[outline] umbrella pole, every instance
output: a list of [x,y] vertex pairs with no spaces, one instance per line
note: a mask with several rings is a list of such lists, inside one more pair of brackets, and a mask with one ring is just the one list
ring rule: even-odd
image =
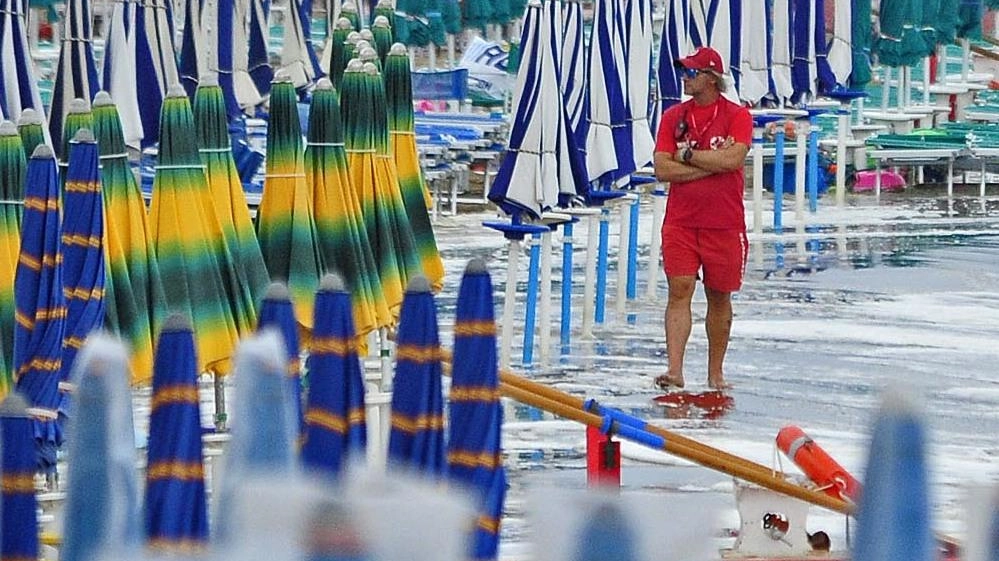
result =
[[551,302],[552,296],[551,292],[552,251],[552,234],[550,230],[541,234],[540,241],[541,245],[540,252],[540,282],[539,335],[539,366],[547,366],[550,357],[551,337]]
[[806,138],[810,139],[810,137],[806,137],[810,130],[808,123],[801,121],[796,121],[795,152],[795,219],[797,223],[804,223],[804,207],[806,188],[806,166],[809,161],[810,152],[807,151]]
[[923,59],[923,66],[922,103],[927,106],[931,105],[931,96],[930,92],[931,78],[931,57],[928,56]]
[[665,212],[666,194],[663,183],[657,183],[652,192],[652,205],[653,209],[650,242],[649,271],[646,294],[649,299],[656,298],[657,284],[661,274],[661,230]]
[[597,260],[596,298],[594,314],[594,321],[598,324],[603,324],[605,317],[605,306],[607,275],[608,246],[609,238],[609,211],[605,206],[601,210],[599,226],[599,238]]
[[962,55],[961,78],[962,83],[969,83],[970,59],[970,42],[968,38],[961,38]]
[[564,224],[563,239],[561,303],[560,339],[561,354],[565,355],[570,353],[571,330],[572,271],[573,263],[573,237],[574,228],[573,221],[569,220]]
[[385,392],[391,387],[392,373],[391,342],[389,339],[389,329],[384,327],[379,329],[379,341],[380,377],[379,386],[381,391]]
[[225,432],[227,429],[227,421],[225,385],[224,377],[220,373],[212,371],[213,378],[215,405],[215,426],[216,432]]
[[513,315],[515,304],[518,263],[520,247],[519,239],[511,238],[508,245],[507,266],[507,274],[505,291],[503,321],[501,330],[500,363],[500,368],[509,368],[510,362],[514,322]]
[[785,134],[782,122],[776,129],[775,142],[774,181],[773,220],[773,227],[774,233],[779,235],[783,232],[782,219],[782,212],[784,189],[784,173],[785,161],[784,163]]
[[636,191],[634,201],[630,204],[629,241],[627,287],[627,298],[629,301],[635,299],[637,295],[637,278],[638,236],[640,213],[641,191]]
[[817,212],[818,184],[817,186],[819,168],[818,153],[818,136],[819,128],[816,122],[816,116],[809,117],[808,126],[808,176],[807,180],[808,184],[808,190],[809,208],[812,213]]
[[845,204],[846,157],[846,150],[847,130],[849,126],[849,102],[842,103],[837,113],[837,138],[836,161],[836,204],[837,208],[843,208]]
[[888,66],[884,66],[884,76],[882,84],[881,109],[882,112],[887,111],[890,94],[891,67]]
[[447,48],[448,64],[448,68],[451,69],[455,68],[456,59],[455,58],[455,36],[452,34],[447,34]]
[[763,232],[763,221],[762,217],[763,197],[763,184],[764,148],[763,129],[758,127],[754,132],[754,136],[752,140],[753,148],[752,156],[753,174],[753,233],[760,236]]
[[615,306],[616,312],[619,317],[624,316],[626,309],[628,272],[628,265],[630,250],[630,240],[629,229],[630,211],[628,201],[635,195],[630,193],[623,198],[625,199],[619,207],[619,242],[616,295]]
[[530,252],[525,315],[524,324],[522,358],[522,363],[525,367],[531,365],[533,361],[533,351],[536,322],[539,262],[540,258],[540,249],[541,239],[539,234],[532,234],[530,241]]
[[[596,214],[592,214],[587,221],[587,236],[586,259],[584,278],[583,312],[581,336],[585,338],[592,338],[592,331],[595,315],[595,279],[598,256],[599,221],[602,219]],[[602,215],[602,209],[595,209]]]

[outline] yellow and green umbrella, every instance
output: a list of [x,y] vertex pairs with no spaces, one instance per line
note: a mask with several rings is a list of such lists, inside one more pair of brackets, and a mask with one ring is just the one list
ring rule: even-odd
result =
[[182,87],[177,85],[170,90],[161,110],[159,148],[150,212],[150,222],[156,254],[165,294],[168,311],[183,313],[191,319],[195,334],[199,372],[227,373],[238,337],[238,331],[228,303],[224,283],[224,269],[232,264],[222,263],[216,249],[222,244],[220,227],[215,216],[204,166],[198,152],[195,127],[190,104]]
[[324,53],[324,67],[335,88],[339,88],[345,68],[349,59],[346,54],[346,40],[348,35],[354,31],[353,26],[349,19],[340,16],[336,21],[329,35],[329,42]]
[[76,133],[81,129],[91,129],[93,125],[93,114],[89,102],[81,98],[75,98],[70,102],[68,112],[65,117],[63,124],[61,146],[61,150],[57,152],[60,156],[59,164],[60,180],[60,185],[65,183],[67,173],[70,144]]
[[13,344],[14,322],[14,277],[18,259],[20,244],[20,229],[26,161],[20,137],[14,124],[5,120],[0,126],[0,398],[6,395],[13,386]]
[[444,270],[428,211],[430,197],[422,176],[416,147],[410,67],[410,62],[404,45],[397,43],[393,47],[386,61],[385,72],[385,85],[388,104],[388,119],[392,152],[398,173],[399,189],[413,233],[422,270],[435,292],[443,287]]
[[327,271],[335,271],[345,280],[351,295],[354,322],[358,336],[364,337],[378,326],[378,317],[389,318],[390,314],[384,300],[373,253],[367,236],[360,204],[349,179],[339,96],[328,79],[321,79],[314,90],[310,106],[308,136],[304,157],[306,180],[312,192],[317,232],[323,258]]
[[23,145],[26,160],[33,154],[35,148],[40,145],[47,144],[44,125],[42,115],[33,109],[28,108],[22,111],[21,115],[17,122],[18,132],[21,138]]
[[377,51],[381,65],[384,67],[385,63],[393,42],[392,28],[389,19],[384,16],[377,16],[374,21],[371,28],[373,37],[374,45]]
[[144,200],[135,176],[130,167],[119,112],[107,92],[100,92],[95,96],[93,108],[93,131],[99,146],[105,220],[105,248],[107,264],[107,277],[105,297],[105,326],[128,342],[131,352],[131,375],[133,384],[149,385],[152,377],[154,340],[165,311],[164,290],[152,242],[152,234]]
[[232,154],[230,137],[228,133],[226,108],[223,90],[214,79],[202,78],[194,99],[194,115],[201,158],[205,168],[214,211],[221,226],[221,237],[225,247],[221,251],[230,254],[233,266],[225,284],[237,328],[241,336],[251,333],[256,325],[257,307],[269,283],[267,271],[253,225],[243,188]]
[[270,278],[287,284],[299,323],[310,330],[312,322],[315,293],[324,270],[312,207],[312,196],[305,179],[302,138],[295,87],[283,72],[272,83],[270,102],[270,116],[267,137],[266,172],[263,193],[257,216],[257,231],[260,245]]

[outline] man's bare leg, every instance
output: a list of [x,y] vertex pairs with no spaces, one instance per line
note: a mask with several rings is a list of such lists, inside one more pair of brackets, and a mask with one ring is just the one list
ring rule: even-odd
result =
[[696,276],[673,276],[668,278],[669,295],[665,316],[665,331],[667,348],[668,370],[666,375],[656,380],[660,385],[684,387],[683,364],[686,345],[688,341],[692,326],[691,311],[691,302],[695,287]]
[[705,291],[707,299],[707,312],[705,324],[708,342],[708,388],[719,390],[728,389],[733,386],[725,381],[723,365],[730,337],[732,318],[731,293],[718,291],[705,287]]

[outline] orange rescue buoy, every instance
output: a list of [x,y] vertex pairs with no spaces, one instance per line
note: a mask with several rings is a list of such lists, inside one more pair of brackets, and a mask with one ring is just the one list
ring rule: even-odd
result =
[[778,448],[789,458],[815,483],[828,495],[847,501],[854,502],[858,499],[861,485],[848,471],[839,464],[820,447],[799,427],[791,425],[783,428],[779,431],[776,440]]

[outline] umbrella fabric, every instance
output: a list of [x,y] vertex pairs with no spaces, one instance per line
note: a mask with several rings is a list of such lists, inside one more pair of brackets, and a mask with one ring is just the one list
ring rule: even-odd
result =
[[106,277],[104,241],[104,220],[101,184],[98,168],[98,146],[90,129],[80,129],[74,136],[69,151],[69,165],[63,191],[64,209],[62,227],[63,290],[66,300],[66,314],[62,356],[60,392],[61,400],[59,411],[61,416],[69,414],[69,389],[70,373],[74,366],[77,354],[92,331],[102,328],[105,313],[104,292]]
[[[544,6],[546,27],[541,34],[546,44],[550,45],[552,56],[546,59],[546,73],[554,75],[554,79],[549,78],[559,89],[561,96],[554,94],[549,99],[546,95],[548,110],[556,116],[555,136],[556,172],[558,179],[558,205],[562,207],[571,206],[576,198],[585,198],[588,194],[589,178],[586,171],[585,154],[582,149],[585,144],[585,136],[579,135],[570,117],[567,90],[561,89],[565,83],[562,73],[565,67],[564,59],[564,49],[569,53],[575,51],[580,57],[585,52],[582,43],[567,45],[567,28],[563,18],[568,11],[559,2],[550,2]],[[647,45],[649,58],[645,67],[645,92],[643,110],[638,127],[648,129],[648,116],[650,91],[649,80],[651,61],[651,42]],[[649,157],[650,161],[653,146],[649,129]],[[578,77],[584,77],[581,59]]]
[[90,0],[69,0],[66,5],[65,24],[49,114],[49,131],[58,155],[63,161],[68,157],[65,148],[72,136],[63,137],[64,123],[72,101],[79,98],[89,103],[100,88],[92,47],[93,36],[91,24],[92,17]]
[[150,409],[144,512],[146,538],[152,548],[171,551],[186,551],[208,545],[208,517],[203,462],[197,371],[193,331],[190,322],[182,315],[174,314],[165,321],[157,342]]
[[71,379],[76,386],[71,421],[68,426],[67,475],[69,482],[65,499],[63,538],[60,559],[70,561],[87,561],[107,546],[136,547],[141,538],[135,446],[127,368],[128,360],[124,345],[109,336],[99,333],[91,336],[81,351]]
[[835,79],[830,77],[828,63],[826,57],[824,16],[822,2],[815,0],[795,0],[792,27],[793,32],[792,51],[793,58],[792,67],[792,82],[794,89],[794,96],[799,99],[808,99],[817,97],[820,92],[825,91],[833,86],[829,81]]
[[22,222],[19,258],[14,280],[15,318],[13,365],[16,387],[31,403],[35,420],[34,434],[38,455],[38,467],[51,474],[56,467],[56,450],[62,443],[62,430],[56,423],[59,400],[58,386],[60,378],[62,349],[66,312],[66,300],[63,292],[60,203],[55,159],[51,148],[43,145],[36,149],[28,164],[25,181],[25,204]]
[[318,282],[324,270],[312,207],[312,197],[305,179],[301,127],[294,85],[283,76],[279,76],[271,87],[270,118],[267,135],[266,171],[263,194],[257,213],[257,233],[266,266],[271,279],[286,282],[294,304],[296,317],[303,326],[310,329],[313,314],[312,307]]
[[818,92],[825,93],[835,88],[837,82],[836,77],[831,68],[828,55],[829,47],[826,40],[825,2],[834,0],[816,0],[814,7],[814,23],[812,27],[812,41],[814,46],[816,61],[816,76]]
[[[375,120],[377,116],[374,101],[376,91],[368,87],[375,85],[365,80],[364,63],[352,59],[345,72],[341,90],[341,110],[345,133],[345,145],[351,182],[361,206],[365,229],[374,255],[385,308],[391,314],[387,317],[377,316],[378,327],[385,327],[394,323],[401,305],[403,292],[402,288],[406,274],[405,263],[400,263],[393,232],[390,228],[390,213],[396,209],[386,208],[377,191],[386,187],[379,184],[376,156],[378,150]],[[384,90],[382,90],[382,101],[384,104]]]
[[390,314],[383,295],[377,268],[368,238],[361,207],[348,175],[339,96],[329,80],[321,79],[314,90],[310,106],[308,136],[304,157],[307,185],[311,188],[317,232],[323,261],[328,271],[334,271],[342,276],[351,293],[354,323],[358,337],[363,338],[377,327],[379,316],[389,322]]
[[34,483],[36,459],[33,441],[33,430],[27,402],[24,397],[15,392],[7,396],[0,405],[0,472],[3,482],[0,498],[0,523],[3,539],[0,543],[0,558],[13,560],[31,560],[38,559],[39,548],[36,493]]
[[348,19],[351,23],[352,29],[355,31],[360,31],[362,27],[361,25],[361,21],[357,6],[352,2],[343,2],[339,16]]
[[414,122],[412,85],[409,59],[403,44],[397,44],[387,58],[385,73],[385,86],[389,109],[389,125],[391,148],[398,173],[400,190],[408,219],[412,229],[422,272],[436,292],[443,287],[444,273],[443,263],[436,242],[428,211],[429,192],[424,182],[417,154]]
[[22,141],[26,160],[30,157],[38,145],[49,144],[46,138],[46,132],[41,114],[33,109],[25,109],[22,113],[20,119],[17,121],[18,131]]
[[693,47],[710,46],[719,52],[723,62],[729,66],[736,92],[740,86],[740,66],[742,42],[741,36],[742,2],[737,0],[709,0],[704,2],[691,2],[690,20],[688,24],[688,29]]
[[956,32],[960,17],[959,10],[954,10],[950,2],[942,0],[925,0],[924,19],[924,27],[930,27],[933,31],[933,39],[936,45],[931,46],[950,44],[956,40]]
[[374,44],[378,53],[380,61],[383,67],[385,66],[387,57],[393,43],[392,29],[390,25],[390,21],[386,16],[376,17],[371,27],[374,40]]
[[167,310],[187,314],[194,327],[197,349],[198,371],[227,372],[238,335],[237,325],[228,306],[224,283],[232,264],[220,262],[221,227],[215,215],[204,167],[197,151],[195,126],[189,102],[182,88],[177,84],[163,103],[158,160],[149,215],[153,243],[163,284]]
[[233,510],[236,503],[237,490],[244,481],[255,475],[291,476],[296,468],[293,450],[295,423],[290,401],[286,395],[284,347],[279,334],[272,329],[252,335],[241,341],[235,357],[234,374],[239,380],[233,401],[242,405],[234,411],[231,437],[225,457],[224,476],[219,482],[214,527],[217,543],[230,543],[235,534]]
[[19,119],[23,110],[27,108],[32,108],[37,111],[42,111],[43,107],[38,86],[38,81],[34,74],[34,64],[30,57],[29,48],[26,33],[27,29],[25,8],[27,3],[22,0],[0,0],[0,115],[15,122]]
[[680,102],[682,95],[682,89],[681,76],[675,65],[675,61],[689,53],[691,49],[688,44],[687,25],[689,17],[689,0],[674,0],[668,3],[667,12],[664,18],[659,51],[657,76],[658,80],[659,109],[660,114],[670,107]]
[[210,38],[202,20],[202,10],[206,7],[201,0],[187,0],[185,4],[184,26],[178,58],[178,70],[180,81],[192,102],[201,77],[206,76],[209,70],[209,58],[213,50],[207,44]]
[[[260,17],[256,12],[264,8],[255,2],[246,2],[233,2],[232,45],[247,45],[247,48],[234,48],[232,52],[232,66],[233,86],[238,104],[243,108],[252,108],[262,103],[269,91],[269,80],[262,80],[259,85],[253,76],[271,72],[266,55],[266,37],[256,24]],[[254,27],[250,27],[252,13]],[[220,10],[220,17],[224,14]]]
[[335,88],[339,88],[348,59],[345,49],[345,42],[348,35],[354,29],[348,18],[337,18],[331,28],[323,57],[322,66]]
[[492,2],[485,0],[466,0],[462,2],[462,17],[463,27],[468,28],[475,28],[484,31],[486,24],[492,20],[493,9]]
[[445,471],[444,446],[441,349],[435,305],[430,285],[424,277],[418,275],[410,282],[402,305],[396,341],[396,368],[393,385],[388,453],[389,460],[395,466],[434,478],[442,477]]
[[502,407],[499,399],[495,321],[491,279],[482,260],[474,259],[467,266],[458,294],[454,335],[449,421],[450,432],[447,450],[448,476],[451,481],[469,486],[479,496],[478,515],[474,538],[473,559],[496,559],[500,524],[506,487],[506,473],[502,463],[501,449]]
[[61,137],[61,142],[60,146],[52,145],[61,155],[59,159],[60,184],[64,184],[67,176],[70,146],[77,132],[82,129],[92,129],[93,123],[93,115],[89,102],[81,98],[73,100],[69,105],[68,111],[65,116]]
[[305,440],[301,453],[302,463],[309,468],[333,477],[342,473],[348,460],[363,459],[366,446],[366,434],[363,370],[357,352],[356,337],[352,318],[350,297],[342,280],[337,275],[325,275],[316,298],[314,328],[307,361],[309,384]]
[[928,491],[928,478],[925,453],[926,440],[923,416],[912,397],[903,390],[886,393],[874,422],[865,475],[864,488],[858,505],[856,537],[854,542],[853,558],[858,561],[891,560],[930,561],[936,557],[930,514]]
[[773,40],[771,48],[771,68],[772,90],[780,104],[786,103],[791,97],[794,91],[791,72],[792,65],[791,48],[791,7],[793,0],[774,0],[773,9]]
[[122,133],[127,145],[137,149],[144,135],[143,122],[140,114],[138,97],[134,94],[137,73],[136,26],[143,22],[135,20],[140,7],[137,2],[119,1],[113,3],[110,19],[106,27],[105,48],[101,71],[104,90],[114,95],[121,118]]
[[833,33],[828,50],[828,61],[837,83],[843,85],[848,84],[853,62],[852,29],[854,16],[852,4],[844,2],[834,2],[834,18]]
[[626,20],[625,41],[626,52],[625,67],[627,79],[627,103],[628,111],[627,124],[632,133],[633,169],[638,169],[651,163],[655,145],[650,124],[648,120],[649,108],[653,37],[652,24],[652,0],[628,0],[624,3]]
[[221,259],[228,255],[233,267],[227,269],[225,288],[238,333],[245,336],[255,328],[257,306],[269,282],[267,271],[231,149],[231,141],[227,126],[226,97],[224,89],[209,78],[203,78],[197,90],[193,110],[201,160],[205,167],[212,206],[221,227],[221,246],[218,250]]
[[959,20],[956,29],[956,34],[958,38],[978,39],[981,38],[983,10],[982,0],[961,0],[958,9]]
[[99,92],[94,101],[93,120],[94,132],[100,152],[102,191],[104,204],[105,228],[104,246],[106,254],[105,327],[125,339],[131,351],[132,383],[146,385],[152,379],[153,356],[153,338],[165,312],[164,290],[152,242],[152,233],[143,197],[129,163],[121,123],[117,109],[106,92]]
[[[260,96],[266,96],[270,94],[271,83],[274,78],[274,74],[270,66],[268,49],[270,0],[251,0],[247,2],[237,2],[236,5],[244,9],[249,8],[248,19],[248,32],[247,43],[248,47],[245,51],[246,61],[245,68],[256,90]],[[237,50],[242,58],[244,50],[241,48]],[[238,40],[235,44],[242,45]]]
[[280,69],[286,72],[296,89],[301,90],[310,86],[322,73],[315,51],[309,38],[308,30],[309,24],[307,17],[303,13],[303,4],[301,0],[289,0],[283,27],[284,31],[284,39],[280,55],[281,63]]
[[21,140],[13,123],[5,120],[0,126],[0,399],[13,388],[13,335],[15,327],[15,317],[14,280],[19,251],[23,194],[26,163]]
[[297,421],[296,435],[300,435],[304,426],[302,406],[300,346],[298,328],[293,307],[287,287],[281,283],[272,283],[265,294],[261,305],[258,323],[258,331],[270,328],[275,330],[280,334],[287,359],[287,365],[285,374],[288,388],[286,393],[291,403],[292,410]]
[[[742,44],[740,69],[741,77],[739,92],[739,98],[756,104],[769,93],[769,59],[771,38],[767,36],[766,40],[758,40],[746,41]],[[751,37],[759,32],[761,24],[769,26],[768,7],[768,0],[746,0],[743,4],[743,14],[741,31],[742,37]],[[674,60],[680,57],[674,57],[670,63]]]
[[[631,131],[626,126],[626,107],[627,85],[624,73],[625,51],[620,31],[622,12],[618,0],[596,0],[594,4],[594,20],[589,55],[588,81],[590,85],[589,128],[586,142],[587,172],[590,180],[606,182],[614,181],[634,171],[634,159],[631,149]],[[529,60],[525,50],[522,60]]]
[[585,145],[586,129],[585,117],[587,109],[586,56],[584,32],[583,9],[580,0],[573,0],[562,3],[562,19],[563,23],[560,68],[560,85],[565,103],[569,129],[573,134],[578,152],[584,159],[586,154],[581,151]]
[[926,51],[925,41],[917,28],[922,18],[922,0],[882,0],[880,4],[879,20],[880,28],[874,43],[873,48],[881,63],[893,67],[914,65]]
[[871,66],[871,0],[851,0],[851,7],[852,19],[851,26],[852,68],[850,76],[850,87],[855,89],[864,87],[872,79]]

